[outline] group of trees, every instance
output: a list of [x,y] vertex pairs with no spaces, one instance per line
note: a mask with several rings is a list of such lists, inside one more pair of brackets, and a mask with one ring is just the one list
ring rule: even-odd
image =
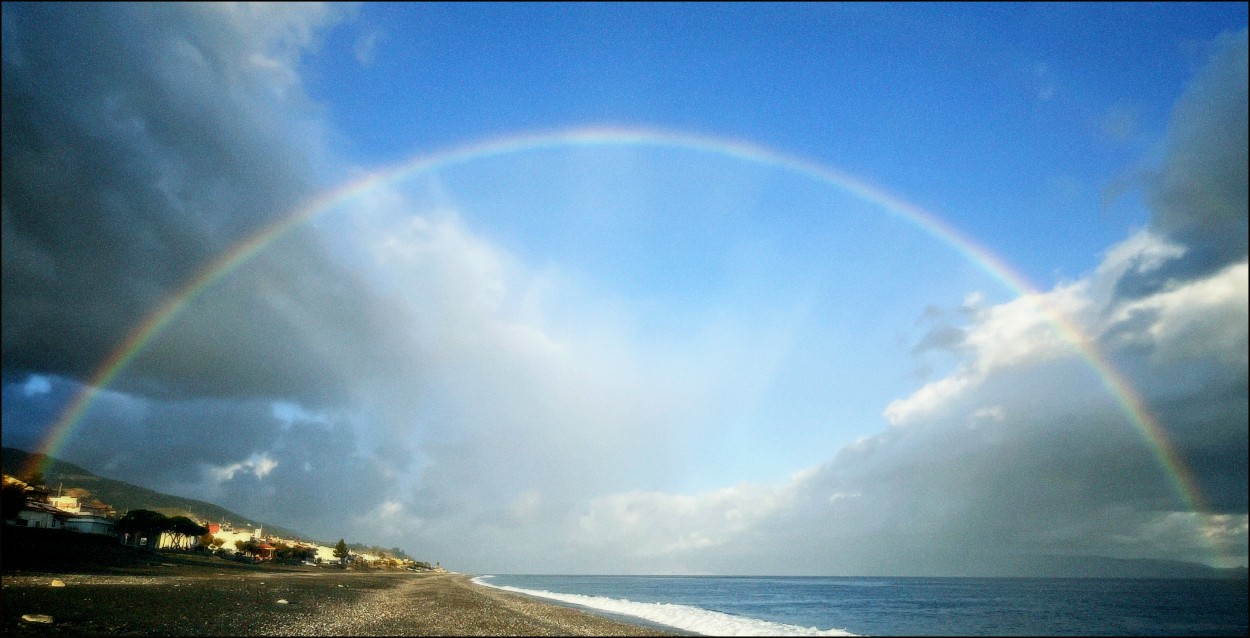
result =
[[143,509],[137,509],[129,512],[118,521],[117,530],[128,535],[131,544],[155,547],[162,532],[172,535],[175,545],[185,547],[190,546],[189,539],[201,537],[209,532],[207,528],[182,515],[170,517],[155,511]]
[[0,490],[0,513],[5,521],[16,519],[21,511],[26,509],[27,495],[27,489],[44,485],[44,479],[42,473],[38,471],[27,471],[17,478],[20,483],[6,483]]
[[267,552],[272,550],[272,559],[277,563],[298,564],[307,561],[315,561],[317,552],[315,548],[301,545],[293,545],[281,542],[277,542],[272,545],[268,545],[262,541],[252,539],[235,541],[236,550],[260,559]]
[[316,549],[308,546],[294,545],[290,545],[283,543],[276,543],[274,551],[274,560],[281,563],[298,564],[308,561],[311,562],[315,561],[317,553]]
[[24,488],[16,485],[4,485],[0,490],[0,510],[5,521],[17,518],[21,511],[26,508],[26,496]]
[[353,543],[346,546],[351,550],[361,553],[365,553],[372,554],[384,559],[392,558],[402,560],[410,560],[410,558],[400,547],[395,547],[388,549],[375,546],[357,543]]

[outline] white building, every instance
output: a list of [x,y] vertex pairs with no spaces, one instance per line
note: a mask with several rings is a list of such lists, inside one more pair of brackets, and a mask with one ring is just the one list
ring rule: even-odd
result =
[[48,500],[49,504],[65,512],[73,514],[81,514],[82,512],[78,497],[68,496],[51,496]]
[[116,535],[116,523],[114,520],[99,516],[91,515],[80,515],[67,518],[64,525],[67,529],[87,533],[106,535]]
[[236,542],[245,542],[251,540],[263,540],[262,528],[257,528],[253,529],[249,528],[231,529],[222,528],[215,532],[209,531],[215,539],[220,539],[225,542],[221,545],[223,550],[232,552],[236,550]]
[[31,501],[26,503],[25,508],[18,513],[17,517],[18,525],[36,528],[63,528],[66,521],[71,515],[47,503]]

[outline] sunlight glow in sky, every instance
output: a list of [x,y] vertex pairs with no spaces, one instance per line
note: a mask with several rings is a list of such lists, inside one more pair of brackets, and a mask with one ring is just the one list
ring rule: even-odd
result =
[[[786,167],[685,144],[550,144],[490,153],[378,181],[278,237],[205,287],[134,355],[50,453],[104,475],[217,504],[315,537],[379,544],[468,573],[1029,574],[1039,556],[1100,556],[1247,564],[1247,11],[1244,4],[1086,5],[679,4],[3,5],[3,445],[33,451],[126,336],[231,250],[336,189],[425,155],[547,131],[645,129],[749,145],[844,172],[940,218],[971,242],[962,248],[840,185]],[[1193,512],[1152,446],[1039,304],[1063,314],[1144,399],[1210,509]],[[1038,291],[1029,298],[964,253],[985,249]]]

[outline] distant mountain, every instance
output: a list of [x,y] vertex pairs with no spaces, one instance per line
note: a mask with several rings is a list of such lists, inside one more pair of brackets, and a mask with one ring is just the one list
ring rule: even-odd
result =
[[1024,572],[1041,577],[1096,578],[1214,578],[1247,579],[1246,567],[1230,568],[1217,568],[1194,562],[1154,559],[1120,559],[1097,556],[1065,556],[1050,555],[1027,557],[1019,566]]
[[131,509],[146,509],[158,511],[168,516],[185,515],[212,522],[227,522],[236,527],[263,527],[266,532],[283,538],[311,540],[298,532],[243,516],[211,503],[162,493],[125,482],[99,476],[79,466],[40,454],[32,454],[19,449],[3,447],[0,463],[5,474],[16,475],[28,466],[32,456],[47,459],[44,468],[44,484],[55,493],[58,488],[87,490],[91,496],[113,507],[120,515]]

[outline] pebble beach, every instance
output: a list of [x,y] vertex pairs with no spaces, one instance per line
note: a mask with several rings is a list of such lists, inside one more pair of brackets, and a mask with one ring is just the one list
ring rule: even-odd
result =
[[3,552],[0,556],[0,636],[152,635],[179,636],[357,635],[362,636],[489,635],[672,635],[655,627],[631,624],[473,583],[468,575],[403,570],[244,564],[191,553],[148,552],[120,546],[108,538],[47,530],[3,529]]
[[629,624],[477,585],[460,573],[356,572],[327,569],[311,572],[264,572],[233,573],[197,566],[168,565],[165,574],[68,574],[4,575],[3,580],[3,635],[357,635],[361,636],[442,635],[665,635],[664,631]]

